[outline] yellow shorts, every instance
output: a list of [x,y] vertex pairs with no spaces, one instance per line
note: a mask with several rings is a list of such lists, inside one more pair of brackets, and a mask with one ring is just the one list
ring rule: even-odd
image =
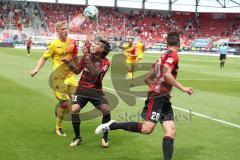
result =
[[137,61],[137,57],[135,56],[133,57],[129,57],[126,59],[126,63],[131,64],[132,63],[136,63]]
[[70,100],[71,98],[71,93],[72,95],[75,91],[77,86],[77,80],[73,77],[75,76],[71,76],[69,77],[62,78],[58,77],[52,77],[52,78],[50,82],[51,86],[54,91],[54,93],[57,99],[61,101],[66,100]]

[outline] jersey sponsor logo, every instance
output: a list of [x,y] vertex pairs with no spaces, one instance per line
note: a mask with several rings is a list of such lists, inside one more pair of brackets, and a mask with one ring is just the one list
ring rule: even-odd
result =
[[174,60],[173,58],[168,58],[166,62],[167,63],[168,63],[172,64]]

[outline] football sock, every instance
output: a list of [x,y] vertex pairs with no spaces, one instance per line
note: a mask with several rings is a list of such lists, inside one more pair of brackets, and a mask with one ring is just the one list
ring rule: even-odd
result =
[[56,125],[56,129],[61,128],[62,128],[63,115],[64,115],[65,110],[59,107],[57,108],[57,112]]
[[136,132],[141,133],[142,127],[142,123],[136,122],[125,122],[121,123],[113,123],[109,126],[110,130],[114,130],[121,129],[132,132]]
[[[109,122],[111,119],[111,114],[109,113],[105,115],[104,114],[102,120],[102,124]],[[106,139],[108,138],[108,132],[104,132],[103,134],[103,138]]]
[[164,160],[172,160],[173,151],[174,145],[173,147],[174,139],[171,137],[165,136],[163,139],[162,146],[164,158]]
[[62,118],[57,117],[56,120],[56,129],[62,128]]
[[65,114],[68,107],[68,101],[61,101],[59,107],[57,109],[57,116],[56,125],[56,129],[61,128],[62,128],[62,122],[64,117],[64,113]]
[[79,113],[72,113],[72,125],[74,130],[75,136],[76,137],[80,137],[80,125],[81,121],[80,120]]

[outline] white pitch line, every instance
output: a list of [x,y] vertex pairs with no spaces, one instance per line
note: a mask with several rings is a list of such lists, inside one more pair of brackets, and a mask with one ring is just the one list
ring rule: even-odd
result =
[[[195,112],[187,110],[187,109],[182,108],[174,106],[173,107],[174,109],[178,110],[188,113],[192,112],[191,113],[191,114],[196,115],[196,116],[212,120],[213,121],[214,121],[227,125],[237,128],[239,128],[240,130],[240,125],[229,122],[215,118],[211,117],[210,116]],[[128,93],[120,91],[117,91],[111,88],[106,87],[102,87],[104,88],[111,91],[116,92],[117,92],[127,95],[135,97],[138,99],[145,100],[146,98],[141,97]]]
[[[225,79],[227,80],[212,79],[177,79],[180,81],[213,81],[224,82],[228,81],[226,82],[239,82],[240,80],[229,80]],[[104,80],[124,80],[124,78],[115,78],[108,77],[104,78]]]

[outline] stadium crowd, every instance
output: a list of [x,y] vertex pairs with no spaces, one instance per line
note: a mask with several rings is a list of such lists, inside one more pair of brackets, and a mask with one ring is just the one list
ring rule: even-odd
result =
[[[115,8],[105,8],[99,7],[99,21],[90,21],[88,20],[83,23],[80,29],[72,31],[82,34],[99,34],[105,36],[140,36],[144,41],[153,42],[161,42],[164,40],[166,33],[170,30],[175,29],[179,31],[182,39],[183,46],[187,46],[191,44],[192,40],[196,38],[209,37],[215,40],[228,37],[234,39],[239,38],[239,28],[237,29],[235,28],[239,26],[240,18],[233,14],[207,14],[207,13],[199,15],[199,24],[198,26],[195,20],[195,13],[181,12],[173,12],[171,16],[167,12],[161,11],[146,11],[143,15],[142,11],[134,10],[128,12],[120,11]],[[54,23],[59,20],[71,20],[75,16],[82,13],[84,8],[83,6],[70,5],[62,4],[50,4],[42,3],[41,8],[43,11],[48,27],[51,32],[55,32],[54,29]]]
[[32,19],[27,13],[27,9],[29,8],[28,4],[24,5],[23,3],[13,3],[0,1],[0,29],[9,29],[10,27],[12,28],[16,28],[20,30],[22,30],[22,27],[31,27],[32,25]]
[[[148,43],[163,42],[167,32],[174,29],[178,31],[180,34],[182,46],[189,46],[194,39],[199,38],[211,38],[213,42],[222,39],[228,38],[232,41],[240,41],[240,14],[206,13],[200,13],[197,21],[195,17],[195,13],[185,12],[172,12],[171,15],[166,11],[159,11],[147,10],[143,12],[140,10],[123,9],[106,7],[98,7],[99,11],[99,16],[98,21],[87,20],[82,24],[80,28],[72,30],[71,33],[75,33],[87,35],[98,35],[116,37],[120,38],[126,36],[130,36],[141,37],[142,41],[147,41]],[[33,13],[38,12],[32,3],[16,3],[4,2],[0,1],[0,29],[8,29],[10,25],[14,28],[22,29],[22,27],[31,27],[33,22],[32,16],[26,13],[30,7]],[[64,20],[72,20],[77,14],[82,14],[85,6],[62,4],[39,3],[39,8],[40,10],[39,14],[46,23],[49,33],[55,33],[54,25],[57,21]],[[47,35],[48,33],[45,33],[41,35]],[[42,26],[45,24],[43,21]],[[44,14],[40,14],[41,11]]]

